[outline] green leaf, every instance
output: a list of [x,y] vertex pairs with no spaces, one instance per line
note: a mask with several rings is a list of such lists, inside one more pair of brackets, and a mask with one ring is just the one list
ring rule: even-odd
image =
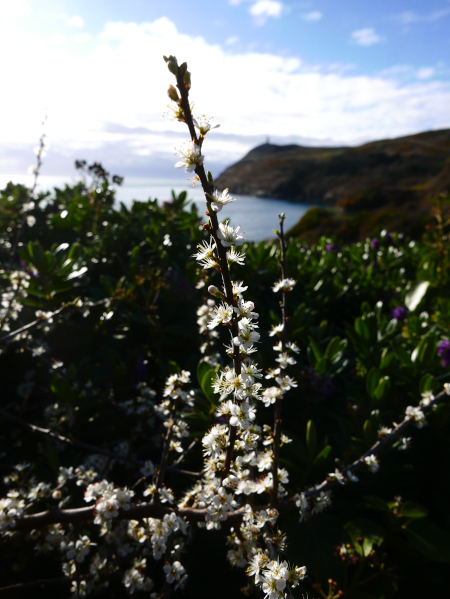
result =
[[434,360],[437,354],[437,341],[435,335],[428,335],[422,339],[411,355],[411,359],[414,364],[420,368],[425,368],[431,364]]
[[371,445],[373,443],[375,436],[372,423],[370,420],[366,420],[363,426],[363,430],[365,441],[366,439],[367,444]]
[[425,518],[419,519],[412,519],[402,526],[406,536],[413,546],[428,558],[434,561],[446,563],[450,563],[450,532],[441,528]]
[[45,444],[45,453],[47,461],[54,475],[57,475],[61,464],[58,451],[53,446],[49,444]]
[[199,385],[201,385],[201,382],[204,377],[204,376],[211,368],[211,364],[203,360],[200,360],[197,366],[197,380]]
[[427,281],[423,281],[411,284],[410,288],[405,297],[405,304],[409,311],[414,311],[420,303],[424,297],[431,282]]
[[[381,545],[383,542],[385,537],[385,533],[384,529],[374,522],[368,519],[360,518],[347,523],[344,527],[354,547],[359,554],[364,556],[368,556],[372,550],[374,544]],[[358,537],[362,537],[363,540],[361,545],[357,540]]]
[[50,386],[52,392],[61,400],[65,402],[73,402],[77,399],[77,395],[74,389],[72,389],[72,383],[65,379],[59,376],[57,372],[54,372]]
[[354,327],[356,332],[364,339],[367,341],[370,340],[370,330],[366,323],[362,318],[358,317],[355,321]]
[[387,350],[385,350],[382,355],[380,362],[380,371],[387,370],[388,370],[391,365],[395,360],[397,356],[393,353],[387,353]]
[[115,288],[115,283],[114,279],[110,276],[106,275],[100,275],[100,281],[101,285],[105,292],[109,295],[113,295]]
[[392,344],[392,349],[397,357],[400,361],[401,363],[405,365],[410,366],[412,365],[411,357],[410,355],[401,345],[397,344]]
[[40,273],[45,273],[47,270],[47,262],[44,250],[40,243],[37,241],[33,242],[29,242],[28,246],[28,250],[31,257],[34,265],[36,266]]
[[366,381],[366,388],[367,392],[372,399],[374,399],[374,393],[376,389],[380,379],[380,372],[376,367],[372,367],[367,376]]
[[425,373],[421,378],[419,384],[419,391],[421,394],[430,391],[432,391],[435,384],[435,377],[429,373]]
[[390,387],[390,377],[388,376],[383,376],[379,381],[373,393],[373,399],[378,400],[384,399],[383,398]]
[[216,377],[216,373],[214,369],[210,368],[203,376],[202,380],[200,381],[200,385],[204,393],[211,404],[216,406],[219,402],[220,395],[214,393],[213,386],[213,382]]
[[408,518],[415,519],[426,518],[429,514],[429,510],[425,507],[415,502],[411,501],[408,501],[401,505],[401,511],[402,515]]
[[331,361],[336,356],[340,349],[341,343],[341,339],[337,336],[330,340],[325,351],[325,356],[329,358],[330,358]]
[[322,358],[322,353],[318,344],[315,340],[315,339],[311,337],[307,338],[309,339],[310,346],[313,352],[316,359],[316,360],[320,360],[321,356]]
[[309,460],[312,461],[316,457],[317,447],[317,433],[316,428],[313,421],[309,420],[307,424],[306,431],[306,443],[308,454]]
[[329,357],[324,356],[318,360],[315,366],[315,370],[318,374],[323,375],[325,375],[328,371],[331,365],[331,361]]
[[326,445],[320,452],[314,460],[313,464],[315,467],[319,466],[328,459],[329,456],[332,451],[332,449],[331,445]]
[[381,510],[379,511],[391,512],[388,504],[384,499],[374,496],[363,496],[364,504],[367,508],[372,509]]

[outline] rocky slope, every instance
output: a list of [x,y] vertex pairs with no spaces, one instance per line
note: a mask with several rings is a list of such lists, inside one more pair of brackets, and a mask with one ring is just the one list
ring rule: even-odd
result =
[[432,192],[444,191],[443,187],[448,187],[448,175],[450,152],[450,128],[395,139],[373,142],[357,147],[321,148],[292,145],[284,146],[265,144],[253,149],[240,161],[230,167],[216,179],[215,184],[220,189],[228,188],[234,194],[285,199],[308,204],[323,205],[337,205],[349,209],[373,208],[394,203],[398,205],[417,200]]

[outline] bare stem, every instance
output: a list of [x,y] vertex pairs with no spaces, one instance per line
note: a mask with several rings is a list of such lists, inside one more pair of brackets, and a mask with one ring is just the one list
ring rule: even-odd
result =
[[3,595],[7,597],[12,597],[11,593],[14,594],[14,591],[24,591],[28,589],[32,589],[37,587],[42,588],[50,586],[63,585],[72,584],[72,579],[65,577],[59,577],[61,578],[49,579],[43,579],[21,583],[9,585],[5,587],[0,587],[0,595]]
[[[92,520],[94,513],[94,506],[62,510],[53,510],[22,516],[16,520],[15,530],[29,530],[41,526],[57,523],[72,523]],[[188,508],[173,508],[154,503],[143,503],[132,507],[128,510],[119,510],[118,518],[126,520],[148,518],[163,518],[165,514],[175,513],[191,522],[205,522],[206,509]],[[414,422],[410,417],[406,417],[403,421],[394,428],[391,433],[376,442],[370,449],[341,471],[344,475],[357,470],[365,465],[364,458],[372,454],[376,454],[384,447],[390,444],[400,437],[405,431]],[[308,491],[304,494],[309,498],[338,485],[337,480],[326,479],[321,483]],[[424,414],[429,413],[438,404],[449,399],[449,395],[443,390],[426,406],[421,407]],[[296,510],[295,501],[291,498],[278,503],[277,509],[280,514],[286,514]],[[238,525],[245,513],[245,508],[243,507],[227,514],[227,520],[230,525]],[[255,511],[266,510],[270,506],[265,505],[254,508]]]
[[[0,343],[6,342],[40,324],[42,324],[58,315],[65,310],[76,307],[77,300],[74,300],[73,302],[63,305],[59,308],[53,312],[49,314],[46,318],[38,318],[28,324],[23,326],[18,329],[7,334],[0,338]],[[111,301],[113,298],[109,297],[88,305],[92,307]]]
[[171,410],[170,418],[169,423],[171,423],[170,427],[168,428],[165,440],[159,468],[157,476],[156,487],[157,489],[161,488],[164,481],[164,479],[168,461],[168,457],[170,449],[170,445],[173,435],[173,430],[175,422],[176,404],[174,404]]
[[[287,279],[286,268],[286,249],[284,233],[284,214],[279,214],[279,224],[280,230],[278,235],[280,242],[282,253],[280,264],[281,268],[282,279]],[[282,321],[283,327],[281,340],[282,342],[282,351],[284,352],[286,348],[286,344],[287,332],[286,328],[287,322],[287,294],[284,290],[282,293]]]
[[[226,302],[231,306],[236,306],[236,301],[233,295],[233,290],[231,277],[226,254],[226,249],[222,244],[217,234],[219,227],[217,215],[213,210],[207,213],[210,220],[210,226],[205,225],[205,227],[213,238],[216,246],[224,289]],[[183,110],[184,117],[190,133],[192,141],[201,147],[202,142],[202,138],[198,139],[196,133],[190,106],[189,101],[189,91],[187,86],[185,85],[183,72],[179,69],[176,76],[178,89],[181,97],[181,106]],[[240,375],[242,370],[241,363],[241,358],[238,346],[233,345],[233,338],[237,336],[239,332],[237,315],[234,315],[230,324],[230,331],[233,349],[233,362],[235,374]],[[222,480],[226,477],[229,471],[231,464],[236,436],[236,428],[230,425],[230,441],[226,453],[224,468],[221,474]],[[199,178],[208,203],[208,196],[212,194],[214,190],[213,184],[208,181],[203,164],[197,164],[194,171]]]
[[[274,435],[273,456],[272,471],[273,483],[271,497],[271,506],[276,507],[278,500],[278,480],[279,458],[279,454],[281,434],[281,404],[282,398],[278,397],[275,402],[274,423]],[[283,226],[284,222],[284,214],[279,214],[279,225],[280,229],[278,233],[282,252],[280,264],[281,266],[282,279],[286,279],[286,252]],[[287,294],[284,290],[282,293],[282,325],[283,325],[281,342],[283,353],[286,349],[286,342],[287,306],[287,302],[286,298]]]

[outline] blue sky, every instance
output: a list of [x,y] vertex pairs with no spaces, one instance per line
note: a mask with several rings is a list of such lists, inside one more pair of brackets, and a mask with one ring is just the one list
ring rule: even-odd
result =
[[169,2],[146,0],[0,0],[0,49],[4,61],[2,78],[10,83],[9,91],[3,95],[0,117],[0,168],[3,173],[21,173],[32,160],[32,149],[38,140],[43,113],[47,113],[46,131],[52,148],[46,162],[47,174],[71,174],[74,157],[103,161],[106,167],[128,176],[175,178],[173,148],[188,136],[182,125],[161,115],[167,108],[166,88],[172,81],[160,55],[171,53],[188,62],[193,78],[194,114],[213,116],[222,126],[210,134],[204,147],[208,168],[217,173],[269,137],[275,143],[303,143],[313,145],[350,145],[450,126],[450,0],[380,0],[376,1],[338,0],[297,1],[291,0],[173,0]]

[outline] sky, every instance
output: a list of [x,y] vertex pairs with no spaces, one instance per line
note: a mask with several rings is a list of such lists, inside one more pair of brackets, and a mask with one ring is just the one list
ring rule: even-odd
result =
[[211,117],[221,126],[208,134],[203,147],[206,167],[216,175],[267,139],[276,144],[294,143],[319,146],[356,145],[371,141],[450,127],[450,0],[196,0],[157,0],[0,0],[0,47],[2,84],[0,119],[0,174],[23,174],[34,159],[33,149],[44,129],[50,146],[42,172],[48,175],[72,175],[75,158],[101,162],[109,170],[127,177],[176,178],[185,174],[174,170],[175,150],[189,136],[185,125],[169,118],[167,87],[175,82],[161,56],[174,54],[180,63],[186,61],[192,74],[191,98],[194,115]]

